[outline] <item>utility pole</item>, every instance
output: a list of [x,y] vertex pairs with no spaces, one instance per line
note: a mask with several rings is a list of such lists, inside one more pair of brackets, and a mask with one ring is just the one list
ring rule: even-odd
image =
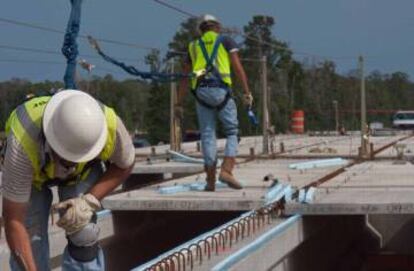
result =
[[[175,107],[177,103],[177,85],[175,81],[171,81],[170,86],[170,92],[171,90],[170,97],[170,149],[174,151],[180,151],[181,149],[181,139],[180,126],[180,122],[179,118],[177,118],[175,110]],[[174,58],[171,58],[170,65],[170,70],[172,74],[175,72],[175,63]]]
[[339,118],[338,105],[338,101],[336,100],[334,100],[333,103],[335,114],[335,131],[338,132],[339,132]]
[[262,48],[263,44],[263,37],[261,32],[259,35],[259,54],[261,65],[261,76],[262,98],[262,119],[263,139],[262,143],[263,147],[263,154],[269,154],[269,124],[268,101],[268,95],[267,72],[267,58]]
[[361,157],[367,157],[368,147],[368,133],[367,129],[366,110],[366,96],[365,85],[364,64],[364,60],[363,56],[359,56],[359,64],[360,74],[361,84],[360,88],[361,94],[361,154],[360,152]]
[[262,87],[263,115],[263,154],[268,154],[269,152],[269,124],[268,103],[268,94],[267,73],[267,59],[266,55],[262,55],[261,60],[261,75]]

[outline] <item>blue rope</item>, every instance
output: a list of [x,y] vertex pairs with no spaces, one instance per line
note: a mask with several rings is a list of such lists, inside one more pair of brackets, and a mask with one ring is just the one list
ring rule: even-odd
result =
[[139,70],[133,66],[128,65],[109,56],[102,51],[99,46],[96,40],[89,36],[88,37],[89,41],[91,45],[104,60],[113,64],[121,68],[128,73],[134,76],[139,77],[145,80],[149,80],[158,81],[162,82],[175,81],[179,80],[183,78],[189,78],[194,76],[191,72],[190,74],[178,73],[169,73],[151,72],[147,72]]
[[64,76],[64,84],[66,89],[76,89],[75,75],[76,69],[76,59],[78,55],[78,45],[76,41],[79,33],[80,26],[81,8],[82,0],[71,0],[71,11],[67,26],[66,33],[65,33],[63,45],[61,50],[63,55],[67,58],[67,65]]

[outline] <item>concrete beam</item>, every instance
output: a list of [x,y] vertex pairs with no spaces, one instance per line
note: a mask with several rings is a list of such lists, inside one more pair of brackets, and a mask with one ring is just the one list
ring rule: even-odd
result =
[[191,210],[192,211],[210,211],[214,210],[221,211],[246,211],[256,209],[261,207],[265,204],[264,200],[250,198],[252,199],[217,198],[215,199],[198,197],[198,199],[191,198],[187,199],[183,197],[172,200],[165,199],[161,200],[137,198],[138,197],[131,197],[127,200],[124,198],[117,199],[113,195],[110,200],[103,200],[103,207],[113,210],[135,210],[158,211],[164,210],[177,211]]
[[156,162],[149,164],[146,162],[140,162],[135,164],[132,174],[159,174],[157,173],[163,174],[167,173],[176,174],[189,174],[201,172],[204,170],[204,166],[200,164],[191,163],[175,162]]
[[399,203],[371,203],[367,204],[361,203],[314,203],[310,204],[292,203],[288,203],[285,208],[285,213],[289,215],[295,214],[308,215],[354,215],[377,214],[414,214],[414,203],[407,203],[403,204]]

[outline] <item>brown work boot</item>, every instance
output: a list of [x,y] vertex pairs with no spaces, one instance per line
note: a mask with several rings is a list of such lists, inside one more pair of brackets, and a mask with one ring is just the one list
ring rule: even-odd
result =
[[230,187],[234,189],[241,189],[243,188],[241,184],[236,180],[232,173],[235,163],[235,158],[233,157],[224,157],[224,158],[223,162],[221,166],[221,170],[219,176],[219,180],[224,183],[225,183]]
[[204,189],[206,191],[215,191],[216,175],[216,166],[205,166],[205,171],[207,176],[206,179],[207,184],[206,185]]

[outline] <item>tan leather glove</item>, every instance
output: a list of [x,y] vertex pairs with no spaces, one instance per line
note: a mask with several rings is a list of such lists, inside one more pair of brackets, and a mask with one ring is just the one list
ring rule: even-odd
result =
[[243,95],[243,101],[246,106],[251,107],[253,103],[253,95],[252,97],[251,93],[246,93],[244,94]]
[[98,199],[97,199],[91,194],[87,194],[79,197],[70,199],[59,203],[55,204],[53,208],[57,210],[63,210],[64,212],[60,219],[57,221],[57,225],[65,230],[68,235],[72,234],[80,230],[89,223],[95,211],[101,209],[101,205]]

